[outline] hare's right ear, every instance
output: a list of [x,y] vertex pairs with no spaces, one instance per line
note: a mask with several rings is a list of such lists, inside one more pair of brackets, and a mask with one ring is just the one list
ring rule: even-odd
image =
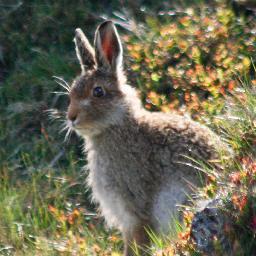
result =
[[95,56],[94,50],[90,44],[88,40],[81,29],[77,28],[75,32],[75,36],[74,40],[76,47],[76,53],[79,60],[81,66],[82,72],[85,72],[87,70],[93,70],[96,64],[95,60]]
[[101,24],[98,27],[95,34],[95,40],[94,42],[97,67],[99,69],[101,69],[108,72],[118,73],[118,71],[122,69],[122,64],[123,52],[120,38],[119,37],[118,33],[114,24],[112,21],[106,21]]

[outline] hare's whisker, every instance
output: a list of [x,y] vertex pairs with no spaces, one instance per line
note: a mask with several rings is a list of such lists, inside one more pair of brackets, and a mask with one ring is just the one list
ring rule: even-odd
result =
[[56,109],[49,109],[45,111],[48,115],[51,121],[52,120],[60,120],[64,119],[65,116],[64,116],[63,112],[61,112]]
[[64,139],[65,142],[68,142],[71,136],[72,130],[69,126],[68,129]]
[[55,76],[53,76],[55,82],[57,83],[69,92],[70,92],[70,86],[63,78]]
[[61,133],[69,129],[70,128],[68,124],[64,123],[63,123],[61,131],[60,129],[60,133]]
[[62,87],[69,92],[70,92],[70,87],[68,87],[64,84],[61,82],[57,80],[54,81]]
[[63,92],[53,91],[55,92],[51,92],[51,93],[59,95],[68,95],[68,92]]
[[70,88],[69,84],[62,78],[57,76],[53,76],[54,79],[61,81],[69,88]]

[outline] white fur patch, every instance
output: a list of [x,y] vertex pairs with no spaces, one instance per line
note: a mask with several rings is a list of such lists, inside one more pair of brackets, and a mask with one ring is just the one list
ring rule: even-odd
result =
[[90,104],[90,99],[85,99],[81,101],[81,105],[84,106],[89,106]]
[[109,164],[105,162],[102,162],[94,156],[93,152],[89,151],[88,155],[88,159],[89,167],[90,171],[88,179],[88,184],[92,187],[93,195],[93,200],[99,203],[101,212],[105,219],[107,224],[111,227],[115,227],[125,231],[130,230],[135,226],[137,221],[135,217],[129,213],[124,201],[121,197],[121,195],[116,192],[113,187],[113,181],[111,181],[105,168]]
[[184,184],[182,184],[173,182],[171,183],[166,183],[169,185],[167,185],[160,190],[160,191],[156,196],[154,201],[153,212],[154,219],[156,220],[155,226],[156,226],[158,232],[162,232],[165,233],[169,232],[172,225],[172,220],[176,219],[178,216],[177,205],[181,204],[185,201],[186,195],[184,189]]

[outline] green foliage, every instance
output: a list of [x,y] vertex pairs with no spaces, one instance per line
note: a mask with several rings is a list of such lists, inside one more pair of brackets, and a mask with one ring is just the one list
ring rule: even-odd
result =
[[[216,113],[221,108],[223,95],[233,91],[237,84],[235,77],[239,75],[252,74],[252,66],[251,59],[255,62],[256,48],[254,30],[256,23],[255,19],[248,20],[243,17],[236,17],[232,10],[226,4],[221,4],[215,9],[209,8],[205,5],[199,8],[188,8],[183,11],[172,11],[171,16],[166,12],[161,13],[164,17],[164,23],[150,16],[146,18],[146,29],[142,32],[129,36],[125,37],[128,53],[131,57],[130,62],[133,78],[140,88],[146,108],[152,110],[161,110],[167,112],[173,109],[177,109],[183,106],[192,113],[197,113],[206,110],[211,113]],[[214,99],[214,105],[210,104]]]
[[[61,173],[57,173],[50,168],[31,170],[25,179],[16,179],[14,170],[7,166],[2,166],[0,170],[0,179],[1,183],[0,198],[0,247],[1,255],[59,255],[62,253],[68,253],[78,255],[88,255],[96,252],[120,250],[120,240],[115,232],[106,232],[103,228],[102,220],[86,208],[86,202],[84,202],[84,182],[85,176],[77,173],[73,166],[67,166],[68,171],[60,169]],[[70,163],[76,162],[76,159],[69,158]],[[27,168],[32,168],[31,162]]]
[[[84,28],[86,23],[87,35],[92,37],[98,17],[92,15],[95,10],[104,10],[104,5],[99,1],[90,2],[86,1],[62,1],[62,4],[52,1],[26,1],[19,4],[14,1],[0,6],[1,19],[0,34],[0,175],[0,255],[55,255],[72,253],[76,255],[92,254],[96,251],[117,250],[120,246],[120,240],[113,232],[113,243],[110,239],[112,232],[106,232],[103,228],[102,220],[89,211],[94,209],[89,199],[90,192],[85,189],[85,181],[86,177],[80,169],[87,163],[82,160],[81,141],[72,135],[68,143],[63,143],[65,134],[61,131],[68,101],[66,97],[52,92],[61,92],[61,87],[54,81],[53,76],[59,76],[69,81],[81,71],[76,59],[73,42],[75,28],[80,26]],[[48,109],[54,109],[59,116],[60,120],[51,120]],[[116,5],[114,0],[111,4]]]
[[[213,118],[217,129],[222,131],[223,137],[227,140],[234,150],[234,156],[232,160],[220,156],[223,172],[212,170],[209,174],[207,185],[197,193],[203,199],[214,198],[217,192],[226,202],[226,208],[225,210],[230,222],[226,226],[225,233],[229,240],[232,250],[238,255],[253,255],[256,249],[255,235],[256,231],[256,192],[255,190],[256,178],[256,93],[255,86],[250,81],[244,82],[241,81],[242,85],[233,92],[231,97],[227,98],[225,104],[224,113]],[[185,222],[187,228],[178,235],[182,239],[176,243],[175,249],[175,253],[196,252],[190,240],[190,226],[193,216],[193,208],[184,212]],[[224,253],[218,246],[216,242],[216,255],[223,255]]]

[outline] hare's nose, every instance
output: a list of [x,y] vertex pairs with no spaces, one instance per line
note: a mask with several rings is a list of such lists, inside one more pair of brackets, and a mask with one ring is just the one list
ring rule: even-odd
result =
[[70,114],[69,113],[68,118],[71,122],[74,122],[77,118],[77,114]]

